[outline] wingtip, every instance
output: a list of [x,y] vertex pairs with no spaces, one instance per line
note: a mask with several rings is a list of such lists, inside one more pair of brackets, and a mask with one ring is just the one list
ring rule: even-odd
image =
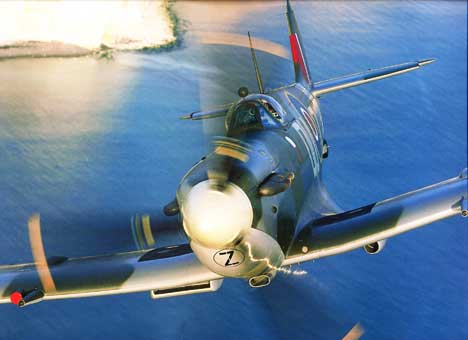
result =
[[430,59],[426,59],[418,61],[418,65],[420,66],[424,66],[432,63],[436,61],[438,59],[432,58],[428,58]]

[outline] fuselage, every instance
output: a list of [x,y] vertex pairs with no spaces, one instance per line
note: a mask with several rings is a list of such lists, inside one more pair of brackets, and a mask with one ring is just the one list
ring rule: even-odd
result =
[[[177,197],[185,230],[191,241],[191,247],[202,263],[219,275],[249,278],[266,274],[272,276],[281,265],[298,230],[300,217],[309,193],[316,198],[316,210],[308,207],[307,211],[320,213],[323,209],[319,204],[323,202],[320,175],[323,158],[323,124],[318,99],[299,83],[273,90],[265,94],[251,94],[232,106],[226,117],[226,137],[214,138],[214,151],[204,157],[188,171],[178,187]],[[285,179],[287,190],[276,189],[278,179]],[[273,192],[259,191],[259,187],[269,186]],[[233,193],[245,192],[245,199]]]

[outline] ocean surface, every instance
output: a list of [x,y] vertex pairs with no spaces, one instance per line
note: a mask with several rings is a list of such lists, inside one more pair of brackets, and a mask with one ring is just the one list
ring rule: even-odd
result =
[[[31,213],[40,212],[46,255],[83,256],[136,249],[129,222],[133,213],[149,213],[161,219],[161,207],[173,198],[181,176],[206,152],[209,128],[198,122],[180,121],[178,117],[201,107],[236,100],[236,88],[245,85],[255,90],[255,77],[247,49],[200,43],[205,33],[247,34],[288,47],[288,37],[283,2],[196,2],[179,2],[175,8],[185,27],[181,46],[166,52],[121,52],[106,60],[95,57],[4,60],[0,62],[0,264],[32,261],[26,222]],[[302,276],[278,276],[269,287],[253,290],[243,280],[228,279],[218,292],[152,301],[148,293],[46,302],[19,309],[11,305],[0,305],[0,339],[340,339],[359,321],[365,330],[364,339],[468,339],[468,224],[458,216],[391,239],[379,256],[368,256],[361,250],[300,265],[309,274]],[[467,2],[402,2],[392,1],[314,2],[293,2],[314,81],[372,68],[432,57],[438,61],[415,72],[321,97],[326,137],[330,145],[330,157],[324,162],[323,175],[331,196],[346,210],[457,176],[467,163]],[[292,67],[290,61],[261,53],[257,57],[269,88],[293,82]],[[156,244],[171,243],[174,238],[157,235]]]

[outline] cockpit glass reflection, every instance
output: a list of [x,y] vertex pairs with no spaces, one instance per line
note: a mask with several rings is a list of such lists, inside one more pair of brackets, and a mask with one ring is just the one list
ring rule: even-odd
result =
[[272,128],[276,128],[280,127],[282,120],[281,116],[271,103],[264,99],[242,101],[233,108],[229,116],[229,134],[234,135],[251,131]]

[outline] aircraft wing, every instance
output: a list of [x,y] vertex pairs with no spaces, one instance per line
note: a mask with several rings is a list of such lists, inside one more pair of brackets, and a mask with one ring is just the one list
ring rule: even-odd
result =
[[316,219],[307,224],[297,235],[283,264],[287,265],[342,253],[377,242],[425,225],[461,213],[465,218],[468,214],[467,197],[467,168],[459,176],[424,188],[349,211]]
[[[221,284],[222,277],[210,271],[198,261],[188,244],[155,249],[150,251],[140,251],[109,255],[69,259],[58,257],[48,259],[47,269],[34,264],[13,265],[0,267],[0,303],[6,303],[15,300],[15,295],[21,294],[20,298],[39,291],[39,298],[44,300],[95,296],[146,291],[151,291],[154,298],[217,290]],[[46,285],[44,272],[50,272],[51,281]]]
[[435,59],[427,59],[418,61],[405,63],[386,67],[377,69],[369,69],[368,71],[356,73],[323,81],[317,82],[313,84],[312,92],[317,96],[333,92],[347,88],[360,85],[371,82],[390,77],[412,71],[435,61]]

